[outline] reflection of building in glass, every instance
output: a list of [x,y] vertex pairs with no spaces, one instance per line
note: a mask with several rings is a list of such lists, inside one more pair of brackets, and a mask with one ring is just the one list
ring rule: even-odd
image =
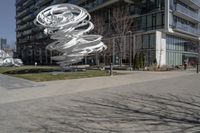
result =
[[[200,37],[199,26],[200,20],[199,16],[200,2],[197,0],[132,0],[134,2],[128,3],[130,0],[36,0],[16,0],[16,19],[17,47],[19,58],[22,58],[25,64],[32,64],[36,61],[41,64],[51,64],[50,55],[55,54],[45,50],[45,46],[50,42],[49,38],[43,34],[42,29],[35,27],[33,21],[37,13],[46,7],[53,4],[66,2],[76,4],[85,8],[89,11],[93,18],[96,16],[102,16],[104,25],[103,35],[105,44],[108,45],[108,52],[99,57],[99,62],[106,62],[107,64],[112,61],[113,63],[117,64],[121,62],[126,64],[133,63],[133,59],[136,53],[143,53],[145,57],[145,65],[149,65],[153,63],[156,58],[158,65],[168,65],[170,66],[183,65],[183,61],[187,59],[189,64],[192,65],[196,63],[197,53],[197,46],[199,43],[199,35]],[[113,24],[113,9],[124,6],[127,6],[128,12],[128,16],[132,23],[123,36],[115,32],[116,28]],[[85,60],[89,63],[93,63],[95,60]],[[96,29],[98,29],[98,23],[96,23]],[[118,47],[119,43],[124,44]]]

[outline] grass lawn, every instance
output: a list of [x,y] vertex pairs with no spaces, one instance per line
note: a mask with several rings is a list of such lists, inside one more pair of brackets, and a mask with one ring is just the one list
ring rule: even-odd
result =
[[45,81],[58,80],[73,79],[86,78],[104,76],[109,76],[109,73],[105,72],[107,71],[93,70],[88,70],[84,72],[66,72],[54,74],[49,72],[58,71],[62,69],[60,67],[50,66],[36,66],[38,67],[30,66],[23,66],[21,67],[0,67],[0,73],[5,74],[12,76],[13,76],[30,80],[40,82]]
[[17,77],[26,79],[39,82],[45,81],[60,80],[72,79],[87,78],[94,77],[105,76],[109,76],[109,73],[105,72],[107,71],[93,70],[88,70],[85,72],[66,72],[58,74],[44,73],[37,73],[23,74],[19,74],[13,75]]

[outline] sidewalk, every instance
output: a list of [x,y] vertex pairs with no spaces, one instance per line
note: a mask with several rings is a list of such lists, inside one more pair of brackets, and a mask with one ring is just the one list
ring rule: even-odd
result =
[[0,74],[0,89],[18,89],[30,87],[38,87],[43,85],[41,83],[37,83],[33,81],[28,80],[15,77],[6,75]]
[[138,72],[134,71],[132,72],[131,72],[127,75],[111,76],[105,77],[87,78],[83,79],[65,80],[55,81],[43,82],[41,83],[45,86],[34,87],[30,87],[19,89],[10,89],[12,90],[4,89],[0,89],[0,103],[6,103],[25,100],[41,98],[42,97],[48,97],[52,96],[69,94],[69,95],[74,93],[86,91],[90,91],[100,89],[112,87],[116,87],[118,86],[131,84],[144,82],[170,78],[175,77],[177,77],[189,75],[193,75],[195,73],[183,72],[174,71],[170,72]]

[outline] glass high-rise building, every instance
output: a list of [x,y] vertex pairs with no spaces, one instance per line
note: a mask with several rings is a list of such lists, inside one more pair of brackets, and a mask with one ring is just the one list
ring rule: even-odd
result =
[[7,39],[1,38],[0,39],[0,49],[1,49],[3,50],[7,48]]
[[[50,57],[53,53],[46,50],[45,47],[51,40],[43,34],[42,29],[37,27],[33,24],[33,21],[36,16],[41,10],[50,5],[58,3],[73,3],[85,8],[93,15],[98,15],[103,17],[106,29],[103,35],[112,40],[116,36],[112,24],[112,12],[114,8],[126,5],[129,12],[128,17],[133,22],[127,31],[127,36],[131,34],[129,37],[124,37],[131,47],[123,48],[124,52],[123,56],[124,60],[132,60],[136,54],[143,52],[145,60],[145,65],[150,65],[156,60],[159,65],[164,65],[173,66],[182,65],[186,59],[189,65],[195,65],[197,61],[198,49],[200,33],[199,31],[200,17],[200,1],[196,0],[16,0],[16,23],[17,45],[18,56],[23,60],[25,64],[32,64],[36,61],[40,64],[52,64]],[[118,53],[113,52],[111,56],[113,62],[117,63]]]

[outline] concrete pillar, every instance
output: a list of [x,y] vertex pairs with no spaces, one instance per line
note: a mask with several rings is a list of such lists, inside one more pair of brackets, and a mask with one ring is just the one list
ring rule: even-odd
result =
[[161,66],[166,65],[166,34],[159,31],[156,31],[156,58],[158,66]]
[[165,31],[169,31],[169,19],[170,17],[169,16],[170,14],[169,10],[170,12],[170,0],[165,0]]

